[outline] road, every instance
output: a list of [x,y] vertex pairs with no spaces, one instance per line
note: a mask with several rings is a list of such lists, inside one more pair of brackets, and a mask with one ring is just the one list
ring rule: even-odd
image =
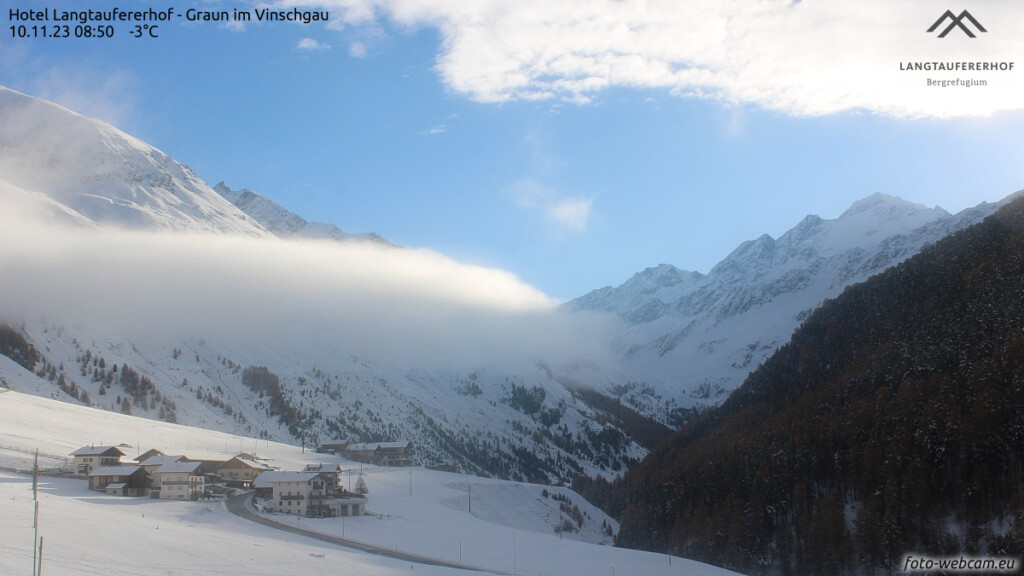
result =
[[509,572],[443,560],[413,553],[409,553],[321,533],[278,522],[268,517],[259,515],[251,506],[252,492],[247,492],[227,498],[227,507],[230,512],[242,518],[276,529],[363,552],[415,563],[496,574],[506,576],[513,576]]

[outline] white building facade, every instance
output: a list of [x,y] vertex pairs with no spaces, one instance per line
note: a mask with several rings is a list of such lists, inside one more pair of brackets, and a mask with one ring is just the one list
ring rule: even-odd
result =
[[366,498],[362,495],[345,492],[337,487],[337,474],[333,472],[294,472],[274,471],[265,473],[256,479],[255,484],[258,493],[262,492],[266,499],[266,510],[273,512],[279,512],[310,517],[356,516],[365,514]]
[[189,500],[193,501],[202,498],[205,491],[205,480],[201,472],[202,462],[182,461],[164,464],[155,471],[154,477],[159,479],[159,495],[160,499]]

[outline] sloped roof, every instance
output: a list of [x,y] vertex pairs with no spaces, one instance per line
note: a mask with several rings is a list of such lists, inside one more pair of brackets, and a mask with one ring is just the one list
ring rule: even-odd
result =
[[217,467],[218,469],[235,467],[241,465],[250,468],[254,468],[264,470],[270,470],[269,466],[263,463],[247,458],[236,456]]
[[155,474],[176,473],[193,473],[203,464],[200,462],[182,461],[163,463],[155,472]]
[[373,451],[381,448],[388,449],[397,449],[406,448],[411,445],[411,441],[395,441],[393,442],[386,442],[364,443],[350,444],[347,448],[348,451]]
[[130,476],[143,469],[142,467],[137,465],[132,465],[128,466],[104,466],[95,468],[92,472],[89,473],[89,476]]
[[381,442],[376,445],[380,448],[391,449],[403,448],[407,448],[411,446],[411,441],[396,441],[394,442]]
[[72,456],[93,456],[110,455],[115,454],[121,456],[126,455],[120,449],[114,446],[85,446],[71,453]]
[[134,461],[141,462],[149,458],[154,456],[163,455],[163,453],[159,450],[154,448],[147,451],[134,458]]
[[139,464],[143,466],[161,466],[172,463],[180,462],[188,459],[182,455],[157,455],[146,459]]
[[283,471],[267,471],[256,477],[252,485],[256,488],[272,488],[272,484],[283,482],[307,482],[315,478],[321,474],[320,472],[305,472]]

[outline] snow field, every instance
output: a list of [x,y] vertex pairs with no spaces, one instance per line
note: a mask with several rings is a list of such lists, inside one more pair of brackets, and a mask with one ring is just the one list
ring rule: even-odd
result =
[[[34,448],[45,454],[64,455],[88,443],[132,444],[121,448],[131,457],[150,448],[197,457],[223,458],[223,450],[252,449],[283,469],[299,469],[309,462],[352,469],[353,484],[362,468],[369,490],[369,516],[341,519],[313,519],[271,515],[276,520],[385,547],[428,555],[442,560],[459,561],[460,546],[464,563],[508,573],[572,576],[619,575],[649,575],[726,576],[732,572],[664,555],[619,549],[602,544],[601,521],[610,519],[570,490],[466,476],[417,468],[386,469],[346,462],[337,457],[301,451],[298,447],[126,416],[9,391],[0,393],[0,447],[0,467],[24,468]],[[44,573],[76,575],[171,575],[240,574],[290,576],[328,574],[394,575],[401,574],[471,575],[471,571],[409,563],[340,548],[256,524],[230,514],[221,502],[174,502],[110,496],[88,490],[83,480],[46,477],[40,479],[40,534],[44,539]],[[32,509],[31,475],[0,472],[0,574],[25,574],[31,571]],[[583,530],[561,538],[552,529],[560,514],[554,494],[562,494],[586,513]]]

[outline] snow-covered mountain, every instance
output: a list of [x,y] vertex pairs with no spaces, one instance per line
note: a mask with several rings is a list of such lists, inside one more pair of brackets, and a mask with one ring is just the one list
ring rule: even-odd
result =
[[[460,265],[440,256],[395,248],[372,236],[354,236],[371,242],[325,242],[354,238],[332,226],[310,223],[254,192],[208,187],[186,168],[158,150],[103,123],[10,90],[0,89],[0,259],[0,382],[14,389],[116,411],[287,442],[412,440],[416,461],[513,479],[566,482],[578,474],[615,476],[669,432],[661,423],[674,422],[695,404],[716,402],[788,336],[809,311],[844,288],[911,255],[922,246],[993,211],[987,204],[955,216],[879,194],[863,200],[834,221],[810,216],[778,240],[765,236],[744,244],[706,275],[665,265],[639,273],[621,287],[600,289],[568,304],[576,313],[553,313],[536,303],[546,298],[503,272]],[[609,312],[625,321],[613,353],[602,336],[616,325],[586,311]],[[19,233],[10,229],[14,212],[60,226],[44,230],[34,221]],[[46,301],[42,307],[12,305],[16,294],[25,302]],[[148,234],[139,231],[191,231],[187,234]]]
[[[311,224],[252,191],[213,190],[185,167],[154,148],[109,125],[11,90],[0,89],[0,261],[5,265],[0,314],[0,382],[18,390],[120,412],[286,442],[412,440],[416,461],[513,479],[568,481],[577,473],[614,475],[647,452],[620,417],[578,393],[575,382],[607,385],[592,367],[567,367],[497,349],[486,355],[502,361],[418,362],[403,354],[416,346],[396,343],[408,332],[426,334],[420,341],[440,340],[439,351],[451,346],[431,319],[450,324],[446,334],[475,331],[483,313],[503,296],[491,296],[489,286],[511,289],[511,297],[538,300],[508,274],[455,264],[437,255],[396,248],[373,236],[354,236],[371,242],[315,242],[309,238],[353,240],[333,226]],[[57,226],[45,229],[34,221],[21,224],[15,214],[31,214]],[[361,353],[362,348],[391,351],[390,358]],[[434,277],[455,272],[455,282]],[[426,304],[407,304],[410,293]],[[189,234],[148,234],[178,230]],[[502,325],[488,333],[506,333]]]
[[275,235],[285,238],[329,239],[343,241],[370,241],[385,244],[390,244],[376,233],[347,233],[333,224],[307,221],[298,215],[289,211],[266,196],[248,189],[232,190],[222,182],[213,187],[215,191]]
[[450,466],[462,471],[517,480],[569,481],[576,473],[614,475],[647,453],[612,412],[591,406],[547,367],[537,364],[511,369],[419,369],[397,360],[390,363],[341,354],[326,347],[290,348],[263,345],[257,340],[232,341],[198,336],[173,339],[135,334],[107,336],[98,331],[59,323],[29,322],[17,329],[0,326],[0,341],[23,338],[39,355],[21,365],[0,354],[0,384],[15,390],[123,413],[238,434],[295,443],[301,440],[312,447],[329,440],[367,441],[412,440],[417,464]]
[[620,286],[597,289],[566,304],[574,310],[603,311],[618,315],[628,324],[618,338],[617,347],[630,377],[650,384],[657,393],[681,403],[717,403],[788,338],[805,317],[825,299],[837,296],[846,286],[861,281],[913,255],[924,246],[986,217],[1004,203],[985,203],[952,216],[940,208],[929,208],[878,192],[853,204],[838,218],[826,220],[812,214],[777,239],[764,235],[742,244],[706,274],[681,270],[667,263],[639,272]]
[[212,189],[189,169],[155,148],[103,122],[85,117],[52,103],[0,87],[0,196],[10,202],[31,203],[56,217],[79,224],[133,228],[249,235],[261,237],[271,234],[284,238],[386,241],[374,233],[351,234],[343,231],[333,224],[308,222],[262,195],[247,189],[235,191],[221,183]]
[[71,215],[82,223],[89,221],[102,225],[147,229],[269,236],[266,230],[216,193],[185,166],[175,161],[159,150],[103,122],[82,116],[55,104],[0,87],[0,180],[8,184],[0,187],[0,198],[17,198],[23,202],[35,193],[59,212]]

